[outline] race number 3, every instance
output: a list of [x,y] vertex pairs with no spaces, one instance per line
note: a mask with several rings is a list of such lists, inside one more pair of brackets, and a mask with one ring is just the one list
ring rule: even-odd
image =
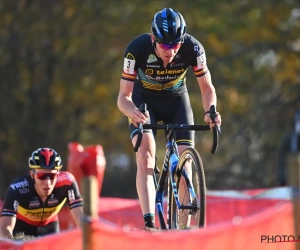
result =
[[135,60],[130,59],[126,58],[125,57],[124,62],[123,71],[129,74],[133,74],[134,72]]

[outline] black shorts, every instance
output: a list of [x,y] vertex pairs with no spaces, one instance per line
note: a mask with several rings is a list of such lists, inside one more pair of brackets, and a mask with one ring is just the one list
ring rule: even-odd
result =
[[[142,93],[138,90],[134,89],[132,97],[134,103],[138,109],[141,103],[146,103],[148,112],[150,116],[146,124],[155,124],[161,121],[165,124],[186,124],[193,125],[194,123],[192,108],[191,107],[188,92],[183,93],[182,95],[162,97],[148,94],[146,95]],[[195,131],[179,131],[179,129],[176,133],[176,141],[178,145],[194,146],[194,139]],[[130,138],[132,139],[138,132],[137,128],[131,123],[129,123]],[[144,132],[153,132],[155,138],[156,135],[156,130],[144,130]]]

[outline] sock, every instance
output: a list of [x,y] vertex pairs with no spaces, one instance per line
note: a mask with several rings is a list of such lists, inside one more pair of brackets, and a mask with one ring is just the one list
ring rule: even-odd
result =
[[155,214],[148,213],[150,214],[146,214],[142,217],[144,217],[145,226],[151,228],[155,228],[154,215]]

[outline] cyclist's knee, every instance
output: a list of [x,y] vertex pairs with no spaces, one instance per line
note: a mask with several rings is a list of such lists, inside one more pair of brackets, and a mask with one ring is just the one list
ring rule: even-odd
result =
[[140,150],[142,151],[137,154],[137,167],[143,169],[152,169],[154,168],[155,158],[153,154],[149,151]]
[[[137,167],[141,169],[153,169],[155,164],[155,150],[156,146],[155,145],[155,141],[153,135],[150,133],[144,133],[141,144],[137,153],[136,154]],[[133,144],[135,143],[133,139]]]

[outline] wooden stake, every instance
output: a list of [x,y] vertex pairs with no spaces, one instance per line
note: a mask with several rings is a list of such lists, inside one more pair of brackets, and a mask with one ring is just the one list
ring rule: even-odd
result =
[[82,192],[84,203],[83,212],[84,214],[81,221],[83,241],[83,249],[86,250],[94,250],[93,234],[92,233],[91,222],[98,219],[98,202],[99,198],[98,191],[98,181],[96,177],[94,176],[85,176],[87,177],[83,177],[82,181],[83,193]]

